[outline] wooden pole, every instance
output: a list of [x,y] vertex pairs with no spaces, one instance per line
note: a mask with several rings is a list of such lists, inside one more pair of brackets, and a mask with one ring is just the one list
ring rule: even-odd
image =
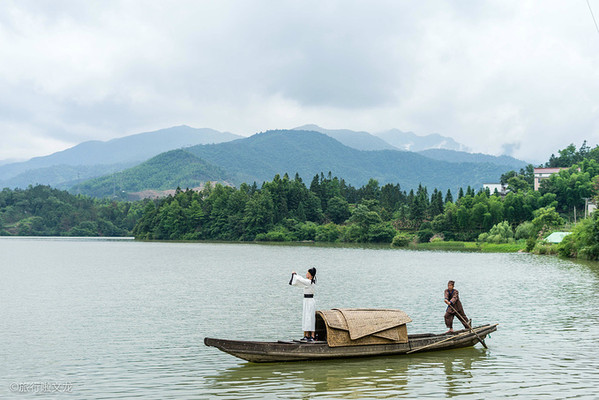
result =
[[463,322],[465,326],[467,326],[471,333],[472,331],[484,348],[488,349],[488,348],[484,341],[472,328],[468,322],[469,321],[465,321],[462,315],[450,304],[447,305],[455,312],[459,319]]
[[445,339],[438,342],[437,342],[408,351],[406,354],[408,354],[422,350],[426,348],[432,347],[436,345],[437,345],[464,335],[470,334],[470,332],[465,332],[457,335],[453,335],[448,338]]

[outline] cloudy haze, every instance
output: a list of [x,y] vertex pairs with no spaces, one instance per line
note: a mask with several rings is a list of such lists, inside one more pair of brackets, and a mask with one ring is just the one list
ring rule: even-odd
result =
[[[586,1],[349,1],[4,1],[0,3],[0,159],[25,158],[52,153],[86,140],[101,140],[183,124],[227,131],[246,136],[261,131],[313,123],[329,129],[343,128],[373,132],[396,128],[421,135],[436,133],[452,137],[475,151],[499,155],[505,153],[538,162],[572,142],[579,146],[585,138],[594,147],[599,141],[599,36]],[[599,0],[589,0],[595,15],[599,17]]]

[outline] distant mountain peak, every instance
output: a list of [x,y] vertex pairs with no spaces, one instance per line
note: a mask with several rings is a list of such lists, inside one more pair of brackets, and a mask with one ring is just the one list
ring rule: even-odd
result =
[[329,136],[347,146],[359,150],[365,150],[369,151],[376,150],[400,150],[384,140],[364,131],[355,131],[347,129],[326,129],[314,124],[307,124],[291,129],[294,131],[315,131]]
[[355,131],[347,129],[327,129],[315,124],[306,124],[292,129],[295,130],[319,132],[329,136],[350,147],[360,150],[399,150],[417,152],[430,149],[442,149],[466,152],[471,152],[470,148],[460,143],[456,142],[453,138],[434,133],[422,136],[418,135],[411,131],[405,132],[395,128],[385,131],[373,134],[365,131]]
[[[0,165],[0,184],[8,182],[19,187],[26,187],[30,184],[41,183],[54,185],[67,181],[78,179],[78,172],[74,167],[83,166],[88,171],[102,171],[107,169],[97,168],[91,169],[87,167],[104,165],[110,169],[115,165],[128,166],[140,163],[154,156],[169,150],[193,146],[199,144],[219,143],[234,140],[242,137],[228,132],[221,132],[207,128],[196,129],[185,125],[180,125],[155,131],[138,133],[105,141],[94,140],[83,142],[68,149],[57,152],[47,156],[33,158],[27,161]],[[63,177],[58,170],[60,166],[67,166]],[[59,177],[59,179],[48,178],[49,175]],[[13,180],[19,176],[23,179]],[[40,173],[44,175],[42,181]]]
[[313,131],[319,132],[325,129],[315,124],[307,124],[294,128],[292,129],[294,130]]
[[453,138],[441,135],[437,133],[421,136],[409,131],[405,132],[395,128],[374,134],[392,145],[400,149],[410,151],[417,152],[430,149],[442,149],[466,152],[471,152],[470,148],[460,143],[456,142]]

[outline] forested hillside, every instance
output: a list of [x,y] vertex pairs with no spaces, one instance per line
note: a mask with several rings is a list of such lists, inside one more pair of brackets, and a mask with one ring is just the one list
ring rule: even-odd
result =
[[235,139],[240,137],[227,132],[221,132],[206,128],[198,129],[182,125],[175,127],[131,135],[106,141],[90,141],[84,142],[63,151],[57,152],[47,156],[37,157],[27,161],[0,165],[0,187],[19,187],[24,188],[31,184],[48,184],[54,186],[59,186],[69,182],[76,183],[80,180],[115,172],[138,164],[163,152],[199,144],[218,143]]
[[132,167],[138,163],[123,163],[119,164],[81,165],[74,166],[62,164],[48,167],[30,170],[21,173],[16,176],[1,182],[1,187],[16,188],[25,188],[31,185],[49,185],[55,188],[62,189],[68,189],[81,182],[100,176],[108,175]]
[[96,197],[115,196],[122,199],[126,199],[129,193],[150,189],[157,190],[173,189],[179,186],[191,188],[200,186],[207,181],[225,181],[229,179],[228,174],[219,167],[213,165],[191,154],[185,150],[174,150],[159,155],[137,166],[118,173],[89,180],[71,188],[71,192],[88,195]]
[[229,173],[234,184],[269,181],[274,175],[286,173],[293,174],[297,173],[304,179],[309,179],[317,173],[331,171],[333,175],[342,176],[347,182],[357,186],[365,185],[372,177],[381,183],[398,183],[405,188],[416,188],[420,185],[455,191],[461,186],[482,187],[483,183],[497,181],[507,167],[486,163],[453,163],[435,160],[410,152],[390,150],[370,151],[361,151],[345,146],[332,138],[315,131],[271,131],[255,135],[251,137],[214,145],[202,145],[189,148],[189,152],[215,165],[219,166]]
[[426,157],[438,160],[457,163],[461,163],[465,162],[472,163],[488,163],[498,165],[507,168],[515,168],[517,169],[525,167],[527,163],[509,156],[494,156],[478,153],[469,153],[461,151],[448,150],[444,149],[429,149],[421,151],[417,153]]
[[78,196],[46,186],[36,186],[24,190],[20,189],[13,190],[5,189],[0,192],[0,235],[43,236],[128,236],[141,216],[143,208],[142,203],[119,202],[93,199],[88,197]]

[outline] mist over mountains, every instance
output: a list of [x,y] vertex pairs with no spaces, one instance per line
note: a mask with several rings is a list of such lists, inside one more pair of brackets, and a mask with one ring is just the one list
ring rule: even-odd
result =
[[432,149],[442,149],[463,152],[471,152],[470,148],[455,141],[454,139],[437,134],[431,134],[424,136],[419,136],[412,132],[406,132],[396,129],[393,129],[377,133],[375,135],[390,144],[401,150],[417,152]]
[[26,187],[31,184],[46,184],[56,187],[66,189],[77,183],[90,178],[120,171],[138,164],[160,153],[175,149],[193,146],[198,144],[217,143],[233,140],[242,137],[228,132],[220,132],[212,129],[204,128],[198,129],[183,125],[150,132],[146,132],[113,139],[105,142],[101,141],[87,141],[68,149],[45,156],[33,158],[27,161],[0,165],[0,184],[4,187]]
[[406,190],[422,185],[444,189],[470,186],[479,187],[484,183],[497,181],[502,173],[525,166],[526,162],[505,156],[498,157],[455,150],[467,148],[450,138],[439,135],[420,136],[396,130],[375,134],[345,129],[328,130],[315,125],[307,125],[289,130],[269,131],[245,137],[206,128],[196,129],[184,125],[151,132],[147,132],[103,142],[89,141],[60,152],[22,162],[0,165],[0,186],[5,187],[24,187],[37,184],[45,184],[83,194],[102,197],[148,190],[161,190],[200,186],[207,181],[219,181],[234,185],[271,180],[275,174],[299,175],[304,179],[310,179],[316,174],[329,172],[344,179],[352,185],[361,186],[373,178],[382,183],[398,183]]

